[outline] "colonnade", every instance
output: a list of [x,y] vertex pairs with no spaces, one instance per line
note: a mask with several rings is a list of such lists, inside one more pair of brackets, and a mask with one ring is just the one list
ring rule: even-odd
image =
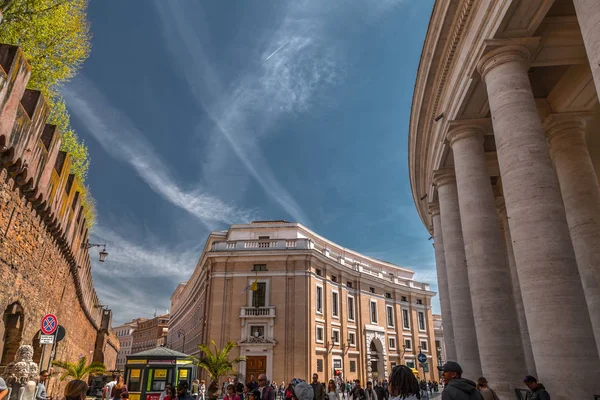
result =
[[[514,387],[524,387],[522,379],[527,374],[537,375],[551,391],[552,398],[592,398],[592,394],[600,394],[600,258],[600,187],[585,141],[586,114],[553,114],[542,120],[537,109],[528,74],[530,55],[528,48],[518,45],[504,45],[487,52],[479,62],[478,69],[487,89],[500,175],[502,196],[495,195],[488,171],[484,147],[484,135],[489,132],[488,121],[458,121],[450,124],[446,135],[454,156],[454,167],[434,171],[433,182],[437,191],[437,202],[429,204],[433,225],[440,294],[448,358],[455,356],[469,378],[486,377],[502,398],[514,398]],[[582,27],[587,48],[593,47],[595,59],[600,57],[600,41],[592,38],[600,38],[600,11],[596,1],[574,0],[578,13],[585,12],[585,6],[593,8]],[[596,84],[600,89],[600,68],[592,68]]]

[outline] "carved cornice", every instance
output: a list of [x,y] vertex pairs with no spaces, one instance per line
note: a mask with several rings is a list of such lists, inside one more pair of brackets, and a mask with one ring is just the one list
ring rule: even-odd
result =
[[[483,146],[484,136],[488,128],[481,123],[473,121],[455,121],[448,127],[450,128],[445,138],[449,141],[450,146],[452,147],[459,141],[471,137],[476,137],[481,143]],[[486,121],[486,125],[488,120],[483,120]]]
[[429,212],[432,217],[440,214],[440,207],[438,202],[431,202],[433,203],[429,203],[428,208],[429,206]]

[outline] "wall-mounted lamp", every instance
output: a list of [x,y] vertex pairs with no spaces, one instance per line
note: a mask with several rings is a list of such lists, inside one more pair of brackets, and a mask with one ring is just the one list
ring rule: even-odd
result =
[[93,247],[102,247],[101,251],[99,253],[99,261],[101,262],[105,262],[105,260],[108,254],[106,251],[106,244],[98,244],[88,243],[84,243],[83,246],[85,249],[89,249]]

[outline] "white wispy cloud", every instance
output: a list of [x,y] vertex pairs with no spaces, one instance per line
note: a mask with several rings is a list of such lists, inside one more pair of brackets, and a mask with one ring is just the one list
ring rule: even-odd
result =
[[195,243],[182,243],[178,245],[165,244],[153,236],[144,238],[143,245],[127,239],[122,233],[101,225],[96,225],[93,229],[92,236],[93,240],[107,245],[109,253],[108,263],[98,264],[97,272],[102,275],[125,278],[133,278],[141,276],[147,278],[168,276],[180,280],[185,280],[191,275],[202,252],[205,240],[199,240]]
[[177,183],[176,174],[172,172],[170,167],[164,162],[144,136],[125,115],[110,105],[99,90],[88,80],[81,76],[64,88],[63,94],[71,112],[85,126],[87,130],[101,145],[112,156],[131,165],[143,181],[147,183],[152,190],[174,205],[185,210],[199,219],[209,229],[219,222],[227,224],[251,220],[252,212],[227,203],[215,196],[205,193],[201,185],[196,185],[193,190],[187,190]]
[[167,3],[156,0],[155,3],[162,21],[168,45],[172,50],[199,106],[208,112],[216,128],[216,133],[225,139],[248,172],[271,198],[296,220],[311,225],[308,217],[285,186],[276,178],[261,149],[261,140],[284,114],[305,112],[313,103],[319,89],[339,79],[341,69],[337,62],[336,50],[331,46],[326,46],[321,37],[325,23],[324,18],[318,18],[320,3],[316,1],[290,2],[277,29],[258,41],[260,48],[256,49],[254,59],[249,60],[249,68],[236,81],[226,85],[222,83],[215,67],[208,62],[206,47],[209,40],[204,32],[198,32],[206,25],[201,3],[182,7],[180,3]]

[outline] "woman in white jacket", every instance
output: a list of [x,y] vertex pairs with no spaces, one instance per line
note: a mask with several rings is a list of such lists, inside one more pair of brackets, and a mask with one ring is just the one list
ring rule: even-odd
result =
[[419,384],[411,369],[404,365],[396,365],[393,369],[390,375],[388,389],[391,396],[391,400],[420,400],[421,398]]

